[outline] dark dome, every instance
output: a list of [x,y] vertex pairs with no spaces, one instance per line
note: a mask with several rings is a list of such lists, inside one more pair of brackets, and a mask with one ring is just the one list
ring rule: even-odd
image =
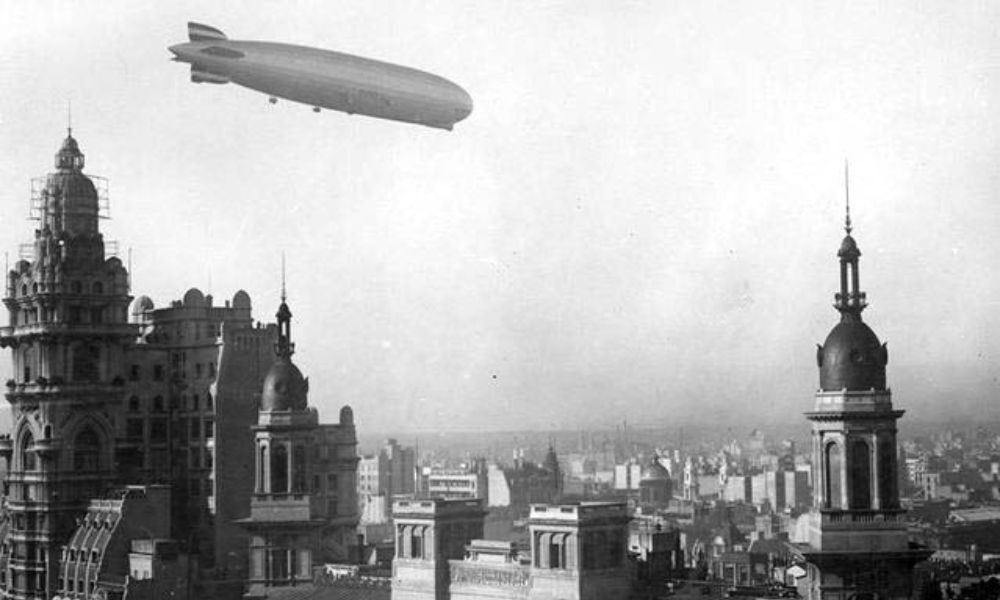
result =
[[55,156],[55,165],[57,169],[64,170],[73,170],[78,171],[82,169],[84,164],[84,156],[80,150],[77,141],[69,134],[63,142],[59,150]]
[[47,183],[50,191],[58,189],[65,197],[93,199],[96,208],[96,202],[98,194],[95,186],[92,180],[82,173],[70,171],[58,171],[47,175]]
[[846,318],[833,328],[823,345],[817,349],[817,359],[820,370],[820,388],[824,391],[836,391],[845,390],[853,391],[882,390],[886,389],[886,381],[887,347],[881,343],[874,332],[864,323],[856,318]]
[[297,367],[287,358],[279,358],[270,368],[264,382],[260,410],[269,411],[306,410],[307,404],[308,382]]
[[861,254],[856,242],[851,235],[847,235],[843,240],[837,255],[841,257],[855,258],[860,256]]

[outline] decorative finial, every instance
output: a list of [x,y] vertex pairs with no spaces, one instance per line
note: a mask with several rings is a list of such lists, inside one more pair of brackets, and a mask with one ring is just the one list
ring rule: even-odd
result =
[[850,214],[849,191],[849,168],[847,159],[845,157],[845,206],[846,210],[845,215],[845,230],[848,235],[850,235],[852,230],[852,226]]
[[71,103],[71,99],[67,99],[67,126],[68,136],[72,138],[72,120]]

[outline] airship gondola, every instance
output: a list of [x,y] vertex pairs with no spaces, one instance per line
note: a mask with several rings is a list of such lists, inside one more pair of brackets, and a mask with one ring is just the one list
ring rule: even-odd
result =
[[272,42],[231,40],[221,31],[213,27],[191,22],[188,26],[189,42],[168,47],[175,60],[191,64],[191,82],[223,84],[230,82],[267,94],[271,104],[282,98],[310,106],[317,112],[322,108],[450,130],[455,123],[467,117],[472,112],[472,100],[465,90],[445,78],[412,68],[323,49]]

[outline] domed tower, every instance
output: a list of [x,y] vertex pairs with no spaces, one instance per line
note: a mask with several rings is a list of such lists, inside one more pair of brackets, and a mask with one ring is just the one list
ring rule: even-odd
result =
[[340,424],[319,424],[317,410],[308,405],[308,381],[291,359],[294,349],[290,331],[292,313],[287,304],[283,283],[281,301],[277,314],[278,339],[275,345],[276,358],[264,380],[260,401],[257,425],[253,427],[255,450],[255,488],[249,518],[238,521],[250,534],[250,581],[253,586],[276,586],[311,580],[313,565],[323,562],[343,562],[347,560],[358,520],[356,496],[357,443],[352,409],[345,405],[340,412]]
[[8,274],[4,302],[9,312],[9,326],[0,329],[0,346],[12,348],[14,377],[7,382],[6,398],[11,403],[14,420],[11,439],[0,447],[8,456],[12,534],[23,554],[9,563],[14,575],[8,581],[9,591],[19,598],[49,598],[57,589],[56,568],[60,549],[75,527],[75,519],[86,510],[86,503],[115,481],[115,433],[112,415],[120,408],[124,395],[122,365],[125,346],[134,339],[137,328],[128,323],[129,277],[119,258],[107,257],[98,219],[107,216],[104,180],[83,174],[84,156],[70,131],[55,157],[55,172],[33,181],[30,215],[38,224],[32,244],[22,246],[22,258]]
[[861,253],[853,236],[848,202],[845,223],[846,234],[838,250],[840,291],[835,294],[835,306],[841,317],[817,351],[820,380],[813,410],[805,414],[812,423],[814,507],[810,515],[810,550],[804,554],[809,562],[807,598],[845,598],[855,593],[874,598],[909,598],[913,565],[930,554],[909,548],[905,511],[900,507],[896,442],[897,421],[905,411],[894,409],[886,382],[887,347],[860,317],[866,306],[866,294],[860,290],[859,261]]
[[654,452],[648,463],[643,467],[640,482],[639,480],[640,503],[649,506],[664,506],[669,502],[672,492],[672,483],[669,472],[661,463],[658,455]]

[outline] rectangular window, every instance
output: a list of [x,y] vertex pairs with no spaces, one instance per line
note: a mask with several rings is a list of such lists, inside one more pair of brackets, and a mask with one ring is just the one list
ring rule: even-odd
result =
[[141,369],[140,365],[136,364],[132,364],[130,368],[130,375],[129,377],[130,381],[136,381],[140,380],[141,374]]
[[192,441],[200,439],[201,435],[200,426],[200,419],[197,417],[191,417],[189,420],[189,439]]
[[196,363],[195,368],[195,377],[197,378],[201,378],[203,374],[203,364],[201,363]]
[[201,481],[198,479],[191,479],[189,483],[190,496],[199,496],[201,493]]
[[212,439],[214,436],[214,422],[210,419],[206,419],[204,423],[204,437],[207,439]]
[[214,461],[212,449],[208,447],[204,447],[204,468],[213,468]]
[[213,378],[211,377],[215,377],[216,373],[216,366],[214,362],[209,362],[208,365],[208,377]]
[[162,364],[154,365],[154,374],[153,378],[157,381],[162,381],[164,378],[164,367]]

